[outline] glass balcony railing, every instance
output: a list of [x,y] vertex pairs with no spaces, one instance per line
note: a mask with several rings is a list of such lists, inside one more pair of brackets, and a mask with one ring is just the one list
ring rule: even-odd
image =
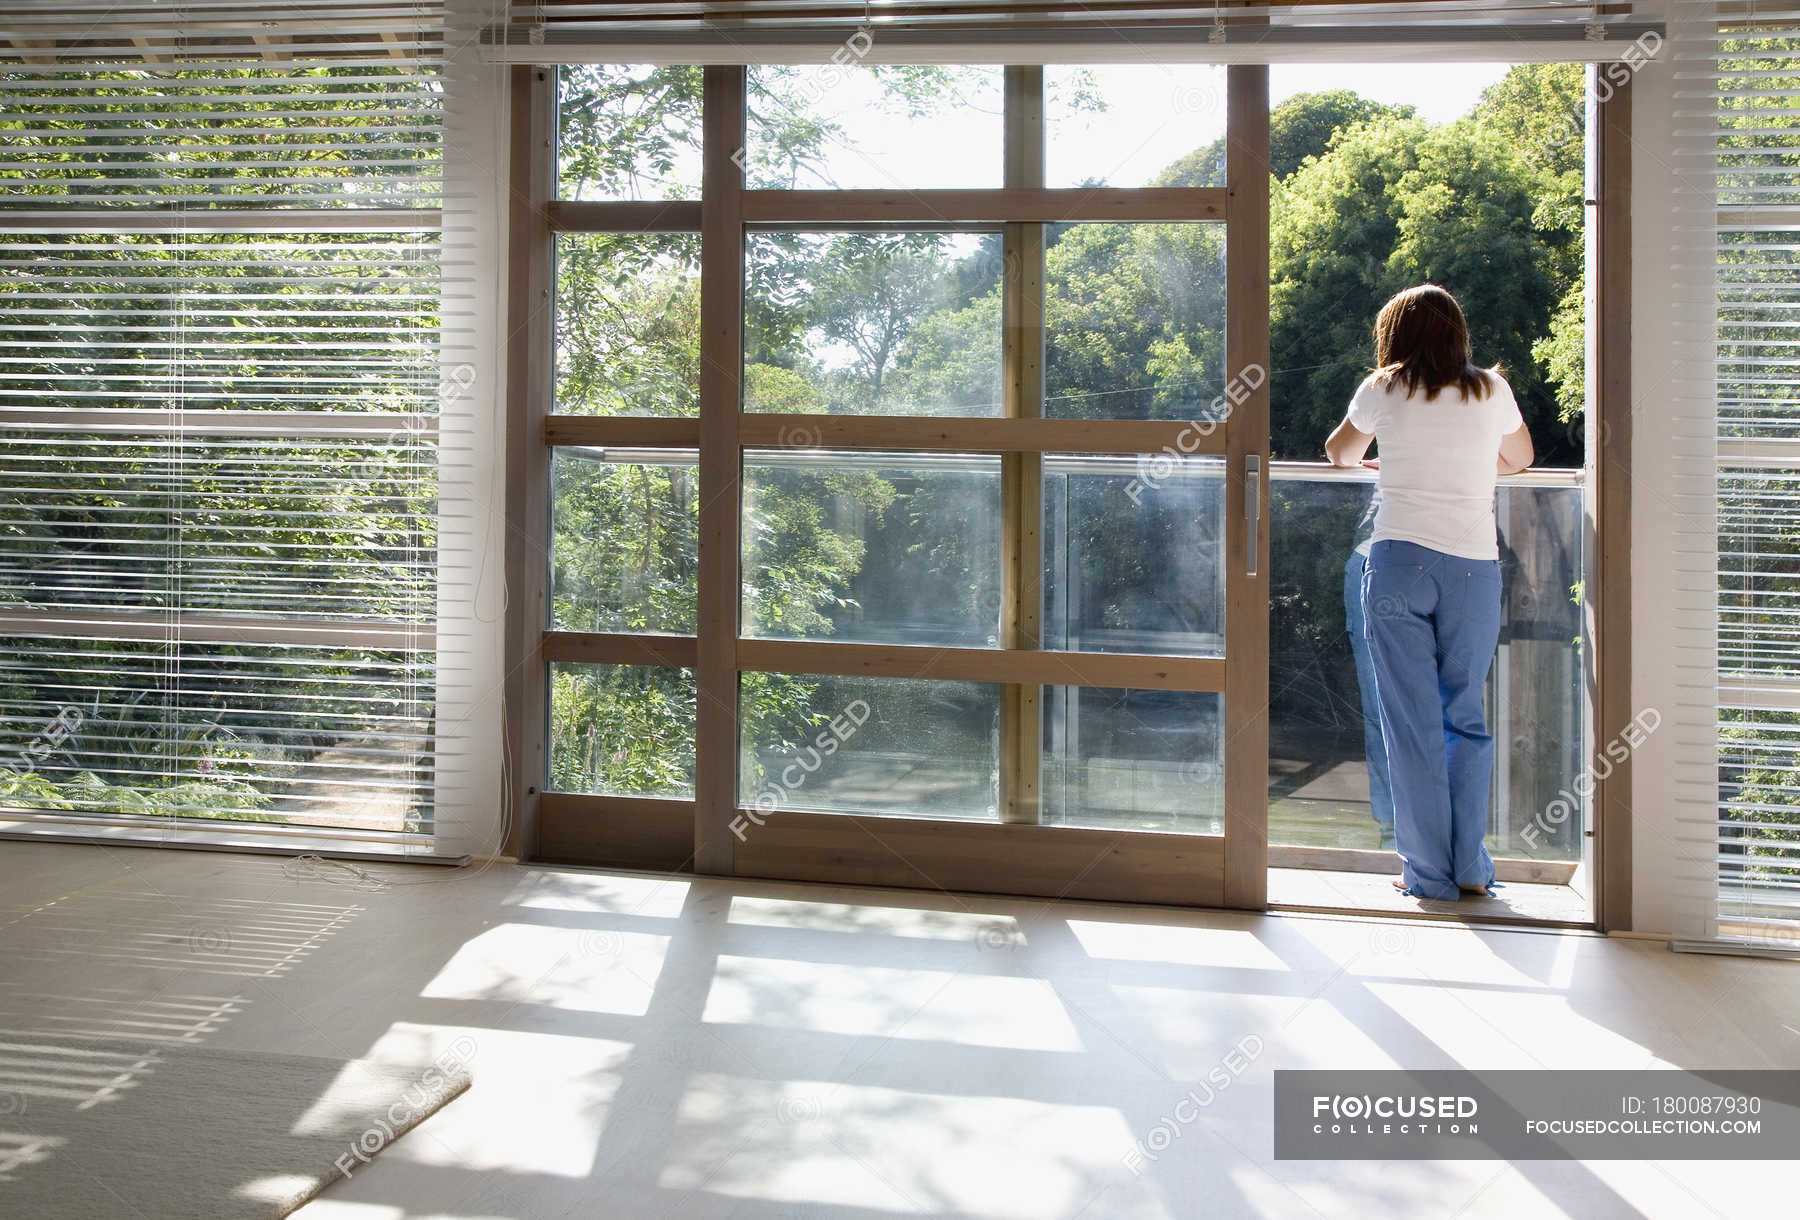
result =
[[[1277,461],[1272,484],[1270,842],[1376,849],[1382,842],[1370,809],[1360,689],[1346,625],[1345,565],[1374,489],[1375,472]],[[1487,692],[1487,725],[1497,744],[1487,842],[1494,855],[1572,861],[1580,856],[1586,811],[1575,793],[1585,728],[1580,647],[1583,520],[1580,470],[1533,471],[1501,480],[1496,505],[1503,582],[1502,625]]]
[[[1374,489],[1374,472],[1276,461],[1271,485],[1270,840],[1276,844],[1372,849],[1384,846],[1371,809],[1360,690],[1346,622],[1346,566]],[[1046,647],[1223,655],[1223,467],[1218,462],[1190,461],[1148,474],[1136,458],[1046,458]],[[1488,686],[1488,724],[1498,744],[1488,842],[1495,855],[1554,860],[1579,858],[1585,814],[1574,793],[1585,725],[1580,658],[1582,514],[1580,471],[1535,471],[1503,480],[1497,498],[1504,591],[1502,631]],[[1218,833],[1222,828],[1220,757],[1231,747],[1216,704],[1164,692],[1092,692],[1053,688],[1045,702],[1044,805],[1046,820],[1065,824]],[[1146,552],[1145,529],[1128,523],[1173,504],[1181,543]],[[1082,503],[1106,479],[1138,479],[1135,493]]]

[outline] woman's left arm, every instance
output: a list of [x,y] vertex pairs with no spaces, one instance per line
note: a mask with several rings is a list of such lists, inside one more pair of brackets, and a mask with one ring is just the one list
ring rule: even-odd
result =
[[1335,467],[1357,467],[1374,439],[1374,434],[1362,431],[1345,418],[1328,438],[1325,444],[1326,456]]
[[1502,475],[1515,474],[1527,469],[1535,459],[1534,447],[1526,426],[1522,423],[1517,429],[1501,438],[1497,461],[1497,474]]

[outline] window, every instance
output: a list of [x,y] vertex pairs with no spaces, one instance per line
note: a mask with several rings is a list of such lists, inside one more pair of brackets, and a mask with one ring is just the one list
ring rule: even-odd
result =
[[948,819],[993,820],[997,817],[999,760],[997,754],[1000,690],[992,684],[789,674],[745,674],[740,696],[744,728],[743,754],[739,767],[739,805],[762,814],[782,810],[912,815]]
[[1001,181],[1002,70],[983,66],[863,66],[860,61],[869,46],[852,34],[830,64],[759,65],[748,70],[749,132],[744,168],[751,189],[915,189],[999,186]]
[[[681,68],[563,70],[558,81],[560,205],[527,215],[542,233],[530,256],[556,285],[553,326],[540,327],[529,360],[556,373],[546,395],[547,621],[525,642],[544,662],[544,817],[668,817],[668,797],[731,812],[714,830],[753,853],[771,821],[873,815],[947,824],[998,823],[1222,835],[1229,477],[1225,438],[1248,393],[1227,397],[1226,197],[1218,164],[1129,201],[1089,191],[1048,192],[1040,147],[1057,120],[1029,129],[1048,71],[887,67],[843,73],[805,68]],[[1114,134],[1070,136],[1079,162],[1147,114],[1146,76],[1108,73],[1113,99],[1077,98],[1078,118],[1106,117]],[[676,176],[691,151],[744,206],[744,221],[721,235]],[[1206,140],[1223,136],[1223,70],[1168,73],[1162,86],[1215,90]],[[1152,177],[1139,165],[1077,171],[1083,180],[1139,187]],[[595,122],[600,113],[663,115],[661,125]],[[1128,800],[1103,793],[1125,771],[1142,779]],[[720,849],[696,839],[697,862]]]
[[1666,577],[1668,614],[1680,633],[1667,663],[1675,697],[1659,704],[1635,733],[1657,732],[1674,758],[1711,757],[1717,768],[1665,795],[1680,820],[1684,885],[1677,930],[1689,942],[1731,941],[1791,950],[1800,932],[1800,733],[1794,664],[1800,568],[1800,458],[1794,451],[1800,397],[1794,376],[1792,314],[1800,289],[1800,190],[1793,156],[1800,26],[1789,11],[1732,15],[1695,5],[1670,22],[1670,50],[1684,66],[1675,88],[1673,233],[1679,244],[1671,258],[1672,364],[1669,429],[1681,442],[1674,447],[1667,500],[1676,533]]
[[697,67],[612,64],[564,66],[557,74],[557,198],[580,201],[662,200],[695,199],[700,196],[701,72]]
[[690,798],[693,792],[694,734],[696,695],[694,671],[683,668],[555,663],[550,666],[550,737],[554,745],[549,764],[549,780],[554,789],[566,792]]
[[552,567],[551,628],[595,632],[648,632],[691,633],[694,629],[697,551],[697,489],[695,457],[691,452],[563,448],[554,453],[552,480]]
[[996,647],[999,628],[1001,473],[998,457],[776,450],[752,450],[744,457],[742,633],[751,636],[970,647]]
[[1047,824],[1108,829],[1158,830],[1211,835],[1223,834],[1224,730],[1221,696],[1215,693],[1097,688],[1047,687],[1044,691],[1044,818]]
[[746,237],[744,408],[751,411],[819,414],[996,416],[1002,413],[1001,294],[1004,264],[999,233],[867,231],[831,233],[753,232]]
[[1047,184],[1053,187],[1225,186],[1226,70],[1216,65],[1109,64],[1105,65],[1049,65],[1044,68]]
[[1045,259],[1046,414],[1058,417],[1156,419],[1217,423],[1227,417],[1229,402],[1225,397],[1225,265],[1223,224],[1106,224],[1051,225]]
[[10,121],[8,167],[0,170],[0,217],[32,218],[0,236],[0,364],[0,574],[0,758],[0,803],[30,815],[216,819],[345,830],[398,840],[432,830],[439,404],[464,389],[438,368],[441,79],[424,31],[383,53],[244,55],[198,40],[178,57],[77,62],[71,54],[0,61],[0,89]]
[[1225,636],[1225,465],[1222,459],[1159,455],[1130,459],[1101,455],[1050,455],[1044,461],[1045,646],[1074,651],[1223,656]]
[[556,383],[554,409],[560,414],[692,417],[698,414],[699,239],[687,234],[572,233],[559,235],[556,245]]

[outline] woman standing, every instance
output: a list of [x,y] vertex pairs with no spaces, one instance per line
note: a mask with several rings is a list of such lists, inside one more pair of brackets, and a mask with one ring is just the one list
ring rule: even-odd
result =
[[1483,696],[1500,623],[1500,579],[1494,504],[1496,477],[1529,467],[1535,453],[1510,387],[1497,370],[1474,365],[1465,317],[1451,293],[1426,283],[1397,294],[1381,310],[1375,326],[1375,371],[1358,386],[1344,420],[1325,443],[1334,465],[1356,466],[1375,440],[1381,500],[1362,583],[1363,626],[1371,658],[1403,877],[1396,887],[1420,898],[1457,899],[1462,891],[1484,892],[1494,881],[1494,866],[1484,844],[1494,747],[1485,725]]

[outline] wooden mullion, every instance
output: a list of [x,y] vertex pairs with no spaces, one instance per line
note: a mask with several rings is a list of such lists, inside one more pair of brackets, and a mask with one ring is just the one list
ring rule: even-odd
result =
[[739,632],[741,463],[738,425],[741,401],[742,301],[744,270],[743,173],[738,160],[746,139],[746,69],[742,66],[711,66],[704,69],[702,207],[698,568],[696,758],[694,848],[696,872],[725,875],[732,873],[735,841],[729,826],[735,812],[739,726],[737,641]]
[[[1003,324],[1004,412],[1021,433],[1042,437],[1044,328],[1043,289],[1045,226],[1038,220],[1014,220],[1003,230]],[[1042,451],[1008,451],[1002,458],[1002,594],[998,640],[1005,649],[1036,650],[1041,646],[1043,470]],[[1041,685],[1013,682],[1002,689],[998,805],[1001,822],[1033,825],[1041,820]],[[1010,66],[1005,69],[1005,132],[1003,181],[1012,198],[1041,191],[1045,176],[1044,73],[1042,66]]]
[[[748,224],[859,227],[886,224],[949,225],[1123,221],[1158,222],[1225,220],[1228,207],[1228,190],[1214,187],[1096,187],[1046,188],[1039,183],[984,189],[856,190],[755,190],[743,194],[744,217]],[[1041,68],[1007,69],[1040,73]]]
[[703,204],[698,201],[561,201],[550,202],[547,212],[549,227],[556,232],[638,232],[701,233]]
[[698,649],[696,637],[650,633],[624,633],[553,630],[543,634],[541,648],[544,662],[678,667],[692,669],[697,665]]
[[631,447],[639,448],[696,448],[700,443],[701,425],[699,419],[614,416],[549,415],[542,422],[542,442],[551,446]]
[[965,681],[1030,686],[1048,685],[1183,691],[1220,692],[1226,689],[1228,666],[1222,658],[1157,654],[1080,652],[1015,648],[954,648],[918,645],[865,644],[835,641],[746,638],[738,642],[737,654],[743,671]]
[[[1205,430],[1190,421],[1142,420],[869,416],[745,413],[738,426],[745,448],[819,449],[940,450],[948,452],[1141,454],[1170,450],[1192,455],[1225,456],[1229,442],[1223,428]],[[1015,247],[1021,251],[1041,248],[1041,241]],[[1016,379],[1008,378],[1009,393],[1015,393]],[[1042,324],[1036,328],[1041,351]],[[1041,384],[1041,358],[1035,379]]]
[[[1224,707],[1225,906],[1259,910],[1267,906],[1267,852],[1269,637],[1269,408],[1267,367],[1269,360],[1269,143],[1268,68],[1261,64],[1227,68],[1227,188],[1230,198],[1226,234],[1227,317],[1226,322],[1226,374],[1228,385],[1252,369],[1264,370],[1255,387],[1236,404],[1227,423],[1226,618],[1226,675]],[[1252,458],[1260,467],[1255,504],[1248,502],[1246,469]],[[1247,506],[1256,509],[1256,552],[1250,552]]]
[[509,234],[506,460],[507,584],[511,592],[505,614],[507,665],[504,730],[514,767],[506,779],[512,816],[505,851],[524,860],[536,856],[539,791],[547,773],[548,676],[540,645],[548,619],[548,535],[549,449],[542,443],[543,421],[550,408],[553,254],[543,212],[553,186],[554,97],[547,69],[516,66],[512,71],[510,103],[511,187]]

